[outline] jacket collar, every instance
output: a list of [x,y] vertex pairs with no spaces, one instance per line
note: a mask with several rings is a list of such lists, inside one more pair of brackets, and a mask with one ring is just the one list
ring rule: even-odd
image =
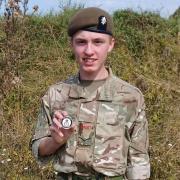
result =
[[108,67],[107,69],[109,73],[109,75],[104,84],[100,87],[93,93],[89,95],[85,88],[82,87],[80,82],[79,79],[79,73],[73,77],[73,82],[75,82],[71,84],[70,92],[69,93],[69,97],[77,99],[81,99],[80,98],[87,100],[85,101],[91,101],[95,99],[105,101],[112,101],[112,98],[114,94],[115,90],[115,88],[113,86],[114,83],[113,83],[116,78],[113,74],[111,68]]

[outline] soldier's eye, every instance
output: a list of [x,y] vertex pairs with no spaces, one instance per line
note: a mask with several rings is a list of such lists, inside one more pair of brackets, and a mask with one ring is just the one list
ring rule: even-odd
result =
[[78,45],[82,45],[86,44],[86,41],[84,40],[77,40],[76,43]]
[[104,41],[102,40],[96,39],[98,40],[96,40],[93,42],[97,45],[100,45],[104,43]]

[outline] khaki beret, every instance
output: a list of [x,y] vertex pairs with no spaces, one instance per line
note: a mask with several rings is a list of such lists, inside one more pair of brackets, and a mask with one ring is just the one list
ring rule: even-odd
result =
[[84,30],[89,31],[101,33],[112,35],[113,33],[113,21],[111,16],[105,11],[99,8],[93,7],[89,7],[91,8],[85,8],[78,11],[71,19],[69,23],[68,30],[68,34],[71,38],[77,31],[81,30]]

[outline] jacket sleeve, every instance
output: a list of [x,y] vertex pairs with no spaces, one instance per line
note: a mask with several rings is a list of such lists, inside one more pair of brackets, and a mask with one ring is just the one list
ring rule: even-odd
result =
[[132,118],[134,118],[130,133],[131,141],[129,148],[128,161],[127,171],[126,175],[129,180],[139,180],[148,179],[150,176],[150,166],[148,150],[149,143],[148,134],[148,124],[145,113],[145,107],[143,95],[140,93],[137,94],[141,96],[138,97],[138,103],[136,111],[136,115]]
[[39,113],[37,122],[34,133],[31,143],[31,146],[32,152],[35,158],[40,165],[43,165],[47,163],[51,160],[55,158],[56,158],[56,154],[55,154],[48,156],[43,157],[39,156],[38,150],[42,139],[46,137],[50,137],[51,136],[49,128],[52,123],[52,115],[55,110],[57,110],[64,109],[65,103],[68,97],[69,90],[69,86],[67,86],[63,85],[61,82],[51,86],[46,93],[42,98],[40,111]]
[[43,165],[50,161],[52,158],[52,156],[48,156],[44,157],[39,156],[38,150],[42,139],[46,137],[50,136],[49,125],[50,127],[51,121],[51,115],[50,108],[48,100],[49,97],[47,92],[43,97],[41,103],[40,111],[39,111],[37,123],[34,132],[34,134],[31,141],[31,148],[33,155],[38,163],[39,165]]

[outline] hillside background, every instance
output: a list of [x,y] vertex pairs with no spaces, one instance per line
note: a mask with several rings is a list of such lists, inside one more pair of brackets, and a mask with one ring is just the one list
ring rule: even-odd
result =
[[[28,15],[20,13],[8,14],[8,10],[0,19],[0,130],[1,134],[0,145],[0,179],[53,179],[55,172],[51,171],[51,166],[45,167],[39,167],[32,156],[29,148],[29,144],[36,121],[40,103],[40,98],[51,84],[64,79],[78,71],[69,45],[69,41],[66,30],[69,19],[79,7],[66,8],[60,13],[55,15],[51,14],[40,16],[35,13],[36,9],[32,15]],[[115,31],[116,45],[107,62],[118,77],[135,85],[143,92],[146,102],[146,110],[149,123],[150,147],[149,149],[151,161],[151,180],[177,180],[180,176],[180,70],[180,15],[178,9],[175,14],[168,19],[161,18],[158,14],[147,12],[143,12],[139,14],[130,10],[116,11],[113,15],[115,26]]]

